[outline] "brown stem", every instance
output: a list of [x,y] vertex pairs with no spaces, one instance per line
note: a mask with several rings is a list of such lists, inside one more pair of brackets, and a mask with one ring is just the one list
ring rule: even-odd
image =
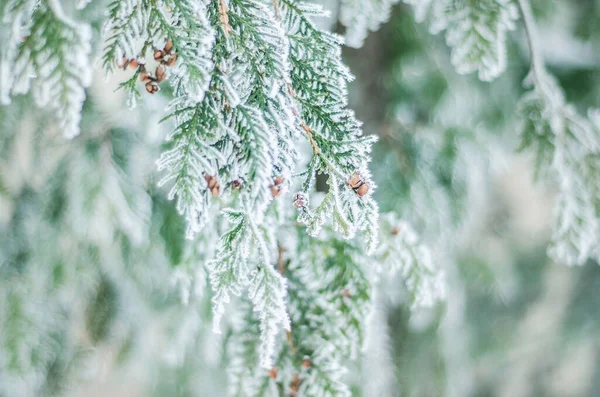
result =
[[279,21],[281,21],[281,15],[279,7],[279,0],[272,0],[272,4],[274,9],[276,19]]
[[297,355],[297,350],[294,344],[291,331],[286,331],[286,338],[290,347],[292,351],[293,355]]
[[[292,111],[295,117],[297,117],[300,121],[302,129],[305,131],[313,148],[313,154],[320,154],[321,152],[313,136],[311,127],[306,124],[295,107],[292,107]],[[288,84],[288,92],[292,98],[296,99],[296,96],[291,84]],[[275,5],[275,1],[279,0],[273,0]]]
[[312,129],[306,124],[304,122],[300,125],[306,133],[313,148],[314,155],[315,154],[320,154],[320,149],[317,144],[313,137],[312,133]]
[[229,22],[228,11],[228,7],[225,1],[226,0],[219,0],[219,6],[218,10],[219,14],[219,20],[223,27],[226,34],[230,33],[232,30],[232,28]]
[[285,263],[283,254],[287,250],[280,244],[277,245],[278,251],[277,264],[279,273],[283,276],[285,272]]

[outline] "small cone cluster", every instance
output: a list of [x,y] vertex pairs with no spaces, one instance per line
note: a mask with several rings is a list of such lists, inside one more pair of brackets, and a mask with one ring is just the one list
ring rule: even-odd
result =
[[204,174],[204,177],[209,189],[214,197],[218,197],[220,194],[220,185],[218,181],[217,176],[215,175]]
[[348,181],[348,185],[352,188],[359,197],[363,197],[365,195],[369,192],[369,185],[365,182],[363,178],[357,170],[352,175]]
[[300,388],[302,381],[298,375],[294,375],[292,380],[290,384],[290,389],[292,392],[293,393],[292,396],[296,396]]
[[301,209],[305,208],[308,204],[308,198],[305,193],[301,192],[297,192],[294,196],[293,199],[293,203],[294,207],[300,210]]
[[270,187],[273,198],[274,198],[278,197],[281,193],[285,180],[282,176],[277,176],[274,180],[273,184]]
[[124,70],[128,68],[139,70],[139,79],[144,85],[147,92],[153,94],[159,91],[158,84],[167,79],[167,67],[175,65],[177,58],[177,54],[172,52],[173,50],[173,42],[168,40],[163,49],[156,49],[153,54],[154,60],[160,62],[153,73],[148,71],[145,64],[135,59],[128,60],[124,58],[122,63],[117,65]]
[[278,371],[277,367],[272,367],[269,371],[269,377],[274,380],[277,379],[278,375]]
[[162,65],[171,66],[175,65],[177,58],[177,54],[172,52],[173,46],[173,42],[170,40],[168,40],[163,49],[156,49],[153,54],[154,61],[159,61]]

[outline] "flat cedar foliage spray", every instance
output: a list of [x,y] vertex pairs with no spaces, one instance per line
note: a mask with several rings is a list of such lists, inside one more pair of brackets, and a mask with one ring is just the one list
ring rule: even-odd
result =
[[[468,194],[451,188],[482,155],[485,138],[472,138],[454,154],[454,164],[438,164],[444,143],[415,139],[409,144],[419,148],[418,164],[402,177],[412,179],[394,199],[413,208],[380,213],[374,197],[377,177],[368,170],[375,136],[366,134],[348,104],[347,84],[354,78],[341,59],[342,44],[360,48],[368,34],[389,19],[395,1],[341,0],[335,10],[339,36],[322,27],[329,13],[317,3],[294,0],[1,0],[0,5],[0,229],[0,396],[66,395],[98,372],[100,347],[110,344],[112,365],[149,361],[139,384],[149,385],[141,395],[222,395],[224,383],[231,396],[318,396],[395,395],[393,376],[382,371],[381,391],[362,390],[356,365],[370,366],[370,351],[381,350],[377,366],[384,366],[389,335],[383,309],[399,298],[411,311],[434,310],[450,294],[458,276],[453,245],[459,225],[451,201]],[[529,49],[531,66],[514,125],[521,133],[521,150],[533,153],[539,173],[558,182],[549,256],[557,262],[572,265],[600,259],[600,182],[600,126],[600,112],[592,109],[585,115],[569,104],[556,79],[546,70],[529,0],[405,0],[414,10],[414,19],[443,37],[450,48],[448,61],[460,75],[474,73],[485,83],[500,77],[507,68],[507,35],[516,29]],[[394,192],[396,182],[387,180],[379,189]],[[452,356],[447,355],[448,373],[452,376]],[[449,300],[446,315],[455,314]]]

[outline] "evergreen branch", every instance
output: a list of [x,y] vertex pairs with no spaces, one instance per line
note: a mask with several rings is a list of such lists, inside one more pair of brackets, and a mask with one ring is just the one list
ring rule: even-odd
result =
[[430,30],[434,35],[445,30],[447,43],[452,48],[451,61],[459,74],[467,74],[477,71],[479,78],[483,81],[491,81],[503,73],[506,67],[506,47],[505,43],[507,31],[513,30],[518,16],[518,10],[511,0],[442,0],[438,1],[426,0],[404,0],[415,7],[416,19],[421,22],[428,18],[430,22]]
[[[20,12],[23,18],[29,10],[31,13],[31,24],[18,46],[11,49],[11,42],[2,53],[2,69],[6,75],[2,75],[3,85],[2,100],[8,102],[8,94],[24,94],[31,90],[36,103],[41,107],[49,106],[55,111],[61,128],[65,137],[72,138],[79,134],[82,107],[85,99],[85,88],[91,84],[92,69],[89,65],[91,30],[89,25],[74,22],[65,15],[58,0],[45,0],[34,6],[30,3],[22,3],[14,8]],[[16,27],[23,21],[17,21]]]
[[213,304],[213,330],[220,334],[220,320],[225,310],[225,306],[230,300],[230,294],[239,295],[242,289],[247,283],[248,267],[246,258],[249,256],[253,235],[249,229],[247,217],[243,212],[227,209],[222,212],[234,226],[222,236],[220,246],[215,259],[210,261],[208,265],[210,281],[214,292],[212,300]]
[[[272,199],[272,185],[276,179],[285,180],[291,174],[295,153],[291,139],[295,128],[282,87],[286,86],[288,80],[287,47],[282,34],[272,22],[270,14],[264,5],[252,0],[235,0],[230,3],[226,15],[231,31],[218,29],[212,54],[212,64],[220,66],[213,70],[209,90],[211,94],[204,98],[195,97],[196,105],[188,106],[189,96],[185,90],[178,89],[177,93],[184,96],[185,101],[177,100],[174,114],[177,122],[185,121],[195,106],[201,114],[214,114],[212,129],[217,131],[218,139],[209,143],[217,150],[226,150],[225,161],[209,158],[211,166],[199,168],[204,174],[208,172],[218,180],[236,181],[237,188],[241,190],[242,203],[259,215],[258,223]],[[223,19],[223,4],[215,4],[208,10],[211,24],[221,24]],[[182,132],[176,138],[195,133],[192,128],[179,128]],[[180,80],[177,85],[187,89],[188,83]],[[228,194],[229,190],[219,190],[217,195]],[[186,189],[198,189],[198,185],[190,184]],[[197,213],[202,212],[206,205],[202,204]],[[200,176],[193,178],[202,185]],[[194,222],[194,218],[187,218],[190,224]],[[262,48],[261,53],[254,50],[258,47]]]
[[408,223],[397,220],[393,214],[387,214],[382,220],[382,242],[376,254],[378,263],[384,266],[382,273],[392,275],[397,273],[401,274],[409,296],[409,303],[412,309],[417,309],[423,307],[431,307],[437,302],[445,300],[444,274],[433,266],[431,255],[430,251],[419,241],[416,233]]
[[528,0],[516,0],[521,13],[529,48],[531,67],[532,73],[538,78],[543,74],[544,64],[543,57],[539,48],[538,47],[538,42],[539,42],[537,30],[531,7]]
[[15,60],[18,55],[22,39],[30,34],[32,16],[35,10],[39,5],[39,0],[9,0],[0,5],[0,39],[3,45],[0,48],[0,104],[8,105],[11,101],[10,95],[14,85],[16,76],[14,73]]
[[249,290],[249,297],[253,304],[255,311],[259,314],[261,334],[260,338],[261,342],[259,347],[260,365],[264,368],[268,369],[272,368],[272,357],[275,352],[275,346],[276,338],[281,326],[286,331],[290,332],[290,324],[285,305],[286,288],[286,281],[268,262],[260,265],[252,278]]
[[370,30],[375,31],[383,24],[389,20],[392,7],[400,0],[341,0],[339,3],[339,8],[338,20],[346,27],[345,38],[345,44],[351,47],[357,48],[361,47]]
[[531,60],[531,71],[527,81],[533,86],[532,90],[524,95],[519,106],[520,113],[525,120],[521,128],[522,143],[521,149],[532,148],[536,153],[537,172],[544,167],[550,167],[559,184],[559,193],[555,207],[554,230],[551,245],[548,252],[554,260],[571,265],[580,265],[585,263],[589,257],[598,258],[599,252],[596,248],[600,242],[598,235],[600,228],[600,199],[594,183],[600,176],[596,160],[600,152],[600,148],[597,142],[600,135],[600,129],[587,118],[580,116],[574,108],[566,103],[563,92],[555,80],[545,71],[543,58],[538,43],[537,33],[529,2],[525,0],[518,1],[527,35]]
[[[347,102],[346,84],[353,78],[347,68],[342,64],[340,48],[341,39],[334,35],[323,32],[314,26],[306,15],[322,15],[322,10],[317,6],[286,0],[282,0],[279,4],[279,12],[288,30],[287,35],[290,41],[290,60],[292,67],[292,85],[289,90],[300,109],[297,113],[301,126],[313,149],[313,155],[303,187],[303,192],[308,192],[317,171],[329,175],[330,192],[314,212],[306,208],[301,209],[299,220],[307,224],[309,232],[314,235],[318,234],[326,218],[331,216],[334,228],[338,230],[347,238],[352,238],[357,230],[365,230],[372,236],[377,236],[377,231],[370,229],[377,223],[370,218],[377,218],[377,210],[369,197],[363,196],[375,188],[367,169],[368,155],[374,139],[361,139],[360,123],[355,119],[353,112],[346,108]],[[363,189],[361,194],[346,185],[354,173],[360,173]],[[376,239],[372,239],[371,247],[376,245]]]

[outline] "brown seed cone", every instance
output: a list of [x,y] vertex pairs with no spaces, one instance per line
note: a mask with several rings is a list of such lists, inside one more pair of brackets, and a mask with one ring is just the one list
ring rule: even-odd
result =
[[399,234],[399,228],[397,227],[393,227],[391,230],[391,234],[394,235],[394,236]]
[[161,65],[158,65],[155,71],[155,74],[157,82],[161,82],[165,80],[167,74],[166,69],[164,65],[160,64]]
[[139,62],[135,59],[131,59],[128,64],[129,68],[134,69],[138,68],[139,64]]
[[273,185],[269,188],[271,189],[272,197],[274,198],[278,197],[281,193],[281,187],[279,186]]
[[210,175],[205,173],[204,176],[204,177],[209,189],[211,189],[217,185],[218,185],[218,181],[217,176],[213,175]]
[[204,174],[204,177],[209,189],[214,197],[218,197],[220,194],[220,184],[219,184],[217,176],[215,175]]
[[283,184],[285,180],[286,179],[280,176],[276,176],[274,180],[274,185],[277,186]]
[[166,63],[168,67],[169,66],[170,67],[175,65],[177,58],[177,54],[171,54],[169,57],[169,58]]
[[158,85],[154,82],[149,82],[145,84],[146,91],[151,94],[152,94],[156,93],[159,89]]
[[163,59],[165,54],[164,51],[158,49],[156,50],[155,50],[153,55],[154,59],[154,60],[159,61]]
[[168,40],[165,45],[164,48],[164,52],[168,54],[171,52],[173,45],[173,44],[172,40]]
[[149,72],[145,71],[142,71],[139,76],[140,81],[144,83],[148,83],[152,81],[152,77]]
[[362,197],[368,193],[369,189],[369,188],[368,184],[362,184],[355,190],[359,197]]
[[302,364],[303,367],[307,369],[309,369],[312,365],[312,363],[309,357],[307,356],[306,355],[303,359]]
[[304,193],[300,192],[299,192],[294,195],[293,201],[293,205],[298,209],[300,209],[306,207],[307,203],[307,198]]
[[362,177],[358,171],[355,171],[352,175],[348,181],[348,185],[352,188],[355,189],[360,187],[364,182]]
[[234,189],[240,189],[242,185],[242,184],[239,180],[235,180],[231,182],[231,187]]
[[269,377],[273,379],[276,379],[278,375],[278,371],[277,367],[272,367],[269,372]]
[[301,380],[298,375],[294,375],[291,384],[290,382],[290,387],[291,391],[296,392],[298,392],[301,382]]

